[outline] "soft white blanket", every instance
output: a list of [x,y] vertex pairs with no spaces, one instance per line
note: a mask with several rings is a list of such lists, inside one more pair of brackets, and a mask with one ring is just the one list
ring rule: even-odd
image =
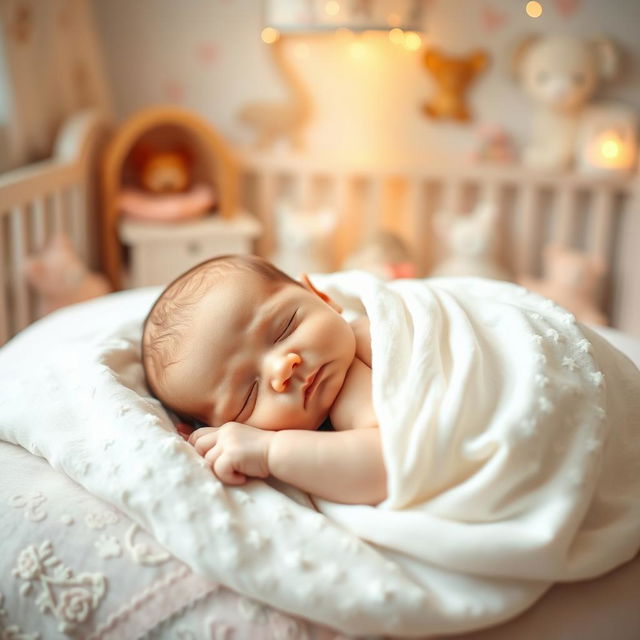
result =
[[626,358],[554,304],[512,285],[476,280],[399,281],[388,285],[359,272],[317,278],[339,302],[369,315],[372,333],[374,405],[379,418],[389,482],[389,498],[377,508],[319,503],[320,515],[303,494],[254,480],[242,489],[222,487],[202,465],[192,449],[175,435],[170,419],[144,388],[138,352],[140,321],[158,290],[119,294],[59,312],[35,325],[0,351],[0,436],[46,458],[92,492],[126,511],[174,554],[203,575],[290,612],[351,632],[408,635],[463,631],[509,618],[533,603],[554,581],[582,579],[600,574],[631,558],[640,546],[640,373]]

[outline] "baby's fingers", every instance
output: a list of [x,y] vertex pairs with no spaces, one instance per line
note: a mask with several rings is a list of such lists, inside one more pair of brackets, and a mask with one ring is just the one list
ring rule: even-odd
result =
[[198,440],[202,437],[212,432],[218,430],[216,428],[208,427],[202,427],[193,431],[189,437],[188,442],[193,445]]
[[208,432],[203,434],[198,438],[191,441],[191,443],[200,455],[204,455],[208,451],[215,446],[218,440],[218,431],[213,429]]
[[240,485],[245,483],[246,479],[245,475],[235,470],[230,460],[229,456],[219,455],[215,457],[212,465],[212,469],[214,473],[220,480],[226,484],[235,485]]

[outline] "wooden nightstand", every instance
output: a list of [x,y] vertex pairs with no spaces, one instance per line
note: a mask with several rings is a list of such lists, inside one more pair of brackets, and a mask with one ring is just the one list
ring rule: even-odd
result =
[[207,259],[220,255],[232,253],[249,253],[253,251],[254,242],[261,231],[261,225],[254,217],[243,212],[232,218],[224,218],[218,215],[207,216],[191,222],[175,223],[159,223],[137,222],[123,218],[118,225],[121,242],[129,248],[129,262],[127,272],[123,274],[125,287],[136,287],[167,284],[186,270]]

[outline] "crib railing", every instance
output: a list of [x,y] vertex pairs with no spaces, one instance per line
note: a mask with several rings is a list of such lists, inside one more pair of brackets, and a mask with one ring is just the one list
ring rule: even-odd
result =
[[[501,217],[503,261],[516,277],[540,275],[542,246],[553,243],[573,246],[600,258],[608,270],[608,280],[623,270],[628,279],[640,263],[634,255],[621,255],[624,216],[639,217],[636,179],[625,176],[591,176],[566,172],[554,174],[534,171],[517,166],[499,167],[465,165],[454,167],[442,167],[426,165],[389,168],[363,167],[317,162],[291,156],[270,156],[247,154],[243,158],[243,193],[246,207],[262,219],[266,231],[259,247],[260,254],[269,255],[275,248],[274,217],[278,202],[282,197],[307,210],[329,206],[339,218],[335,234],[335,267],[373,231],[380,229],[395,231],[409,244],[423,275],[428,273],[439,256],[439,247],[433,231],[433,215],[441,209],[462,213],[472,210],[478,202],[491,201],[498,206]],[[616,287],[604,286],[602,304],[612,312],[611,290]]]
[[69,236],[76,250],[84,260],[95,263],[96,250],[95,233],[95,160],[96,150],[106,131],[106,120],[98,111],[87,111],[74,116],[63,127],[57,139],[51,159],[29,165],[0,175],[0,345],[36,318],[35,298],[24,277],[24,267],[27,256],[42,249],[49,238],[57,232],[63,232]]

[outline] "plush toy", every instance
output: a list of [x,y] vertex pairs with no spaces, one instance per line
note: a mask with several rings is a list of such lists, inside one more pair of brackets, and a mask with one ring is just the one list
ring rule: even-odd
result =
[[506,130],[500,125],[488,123],[483,123],[476,128],[475,132],[475,143],[474,147],[468,156],[469,161],[475,163],[508,164],[515,162],[516,158],[516,154],[512,140]]
[[198,217],[212,210],[217,202],[216,192],[210,184],[202,183],[194,184],[192,178],[193,154],[185,147],[177,147],[162,149],[155,149],[147,145],[140,145],[132,151],[132,164],[135,169],[138,187],[129,186],[121,189],[117,198],[118,209],[125,216],[136,220],[162,222],[173,222]]
[[334,235],[337,219],[334,211],[330,209],[313,210],[309,209],[298,209],[286,200],[281,200],[276,204],[275,219],[275,233],[276,249],[271,258],[275,265],[286,273],[295,278],[299,277],[303,272],[326,272],[332,270],[333,264],[333,257]]
[[553,300],[574,314],[579,321],[591,324],[607,325],[607,318],[598,307],[596,299],[605,271],[603,260],[567,247],[558,245],[549,245],[544,248],[543,257],[544,277],[539,279],[533,278],[520,278],[518,282],[527,288]]
[[136,168],[139,185],[145,191],[156,194],[180,193],[187,191],[191,184],[191,155],[186,148],[164,149],[155,149],[145,146],[141,146],[133,150],[133,161]]
[[524,90],[535,102],[530,138],[523,155],[524,163],[533,167],[550,170],[565,169],[572,165],[576,153],[577,138],[585,108],[601,83],[611,79],[616,75],[619,65],[619,55],[613,43],[606,39],[587,39],[565,36],[530,36],[521,42],[517,48],[513,60],[513,69],[516,77]]
[[38,310],[38,315],[42,316],[64,306],[84,301],[110,292],[111,288],[107,280],[104,276],[91,272],[76,254],[68,237],[63,234],[58,234],[52,238],[41,254],[28,258],[25,264],[25,275],[28,282],[35,290],[39,297]]
[[490,203],[479,203],[472,212],[466,215],[454,214],[448,211],[438,211],[434,218],[435,231],[445,251],[444,258],[429,275],[434,276],[473,276],[505,280],[511,280],[509,273],[500,265],[497,257],[498,217],[498,209]]
[[463,57],[456,57],[448,56],[435,49],[431,48],[426,51],[423,58],[425,66],[434,79],[436,87],[436,94],[423,108],[424,113],[431,118],[440,119],[453,119],[459,121],[467,121],[471,119],[471,115],[465,101],[465,93],[477,75],[487,67],[489,58],[487,53],[480,50]]
[[404,241],[397,235],[388,231],[380,231],[363,243],[361,247],[346,260],[342,266],[343,269],[361,269],[374,274],[386,280],[398,278],[412,278],[417,277],[417,267],[412,257],[410,250]]

